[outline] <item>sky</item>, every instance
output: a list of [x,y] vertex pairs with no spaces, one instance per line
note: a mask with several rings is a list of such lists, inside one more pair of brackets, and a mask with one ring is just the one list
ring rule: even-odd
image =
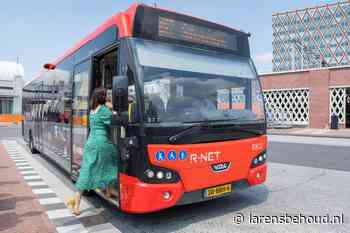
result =
[[[0,25],[0,61],[17,61],[17,56],[24,67],[25,80],[30,80],[38,75],[44,63],[51,62],[61,55],[115,13],[126,9],[136,0],[62,0],[58,1],[36,0],[11,0],[1,2]],[[252,56],[259,73],[271,72],[272,68],[272,14],[289,10],[293,10],[336,2],[335,1],[297,0],[216,0],[212,1],[208,0],[145,0],[141,2],[152,6],[155,2],[159,7],[191,15],[242,30],[251,33],[250,44]]]

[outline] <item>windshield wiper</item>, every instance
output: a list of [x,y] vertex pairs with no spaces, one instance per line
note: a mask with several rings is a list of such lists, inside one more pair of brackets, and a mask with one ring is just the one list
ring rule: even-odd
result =
[[[174,143],[178,141],[180,139],[184,137],[197,131],[200,131],[201,129],[213,126],[229,126],[225,129],[230,129],[236,131],[247,133],[259,136],[263,134],[262,130],[246,129],[242,128],[241,126],[235,123],[232,123],[232,120],[213,120],[209,121],[186,122],[183,123],[197,123],[199,124],[190,127],[168,138],[170,143]],[[225,122],[227,124],[222,124]]]
[[[174,143],[180,139],[198,130],[199,131],[203,126],[207,126],[208,124],[208,122],[200,122],[199,124],[189,127],[178,133],[168,138],[170,143]],[[190,122],[185,122],[188,123],[192,123]]]

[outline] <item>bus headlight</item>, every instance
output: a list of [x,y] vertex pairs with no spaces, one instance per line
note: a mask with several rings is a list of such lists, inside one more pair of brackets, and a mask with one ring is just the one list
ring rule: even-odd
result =
[[145,173],[148,179],[149,177],[150,179],[154,178],[155,174],[154,171],[151,170],[151,169],[148,169],[148,171],[147,169]]
[[257,156],[253,158],[251,165],[251,168],[253,168],[265,163],[267,158],[267,154],[265,150],[264,152],[263,152]]
[[266,161],[267,157],[266,151],[263,155],[263,157]]
[[166,172],[165,177],[167,180],[173,179],[172,178],[172,172]]
[[141,177],[141,180],[146,183],[174,183],[179,181],[179,177],[177,173],[174,171],[167,168],[165,168],[154,166],[150,166],[150,167],[146,169]]
[[159,178],[160,180],[164,178],[164,173],[162,171],[158,171],[156,177],[157,175],[158,180]]

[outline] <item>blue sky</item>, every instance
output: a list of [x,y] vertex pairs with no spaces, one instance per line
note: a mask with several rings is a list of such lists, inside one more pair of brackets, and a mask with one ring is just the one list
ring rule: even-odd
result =
[[[97,1],[71,0],[50,1],[44,0],[25,1],[21,0],[11,0],[1,2],[0,27],[0,60],[15,61],[17,56],[24,67],[26,80],[30,80],[40,72],[43,63],[52,61],[62,54],[114,13],[126,9],[135,1],[129,0],[120,1],[116,0],[101,0]],[[272,31],[271,22],[273,13],[283,11],[303,8],[335,2],[336,1],[294,0],[283,1],[275,0],[252,0],[248,1],[228,0],[205,1],[201,0],[145,0],[140,2],[153,5],[155,1],[159,7],[181,12],[243,30],[252,34],[250,41],[252,55],[258,69],[259,73],[271,71],[272,47]]]

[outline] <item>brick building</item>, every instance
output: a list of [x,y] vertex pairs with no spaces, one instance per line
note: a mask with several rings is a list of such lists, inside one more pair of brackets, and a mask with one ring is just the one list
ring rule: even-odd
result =
[[334,114],[339,117],[339,126],[343,128],[350,128],[350,66],[345,66],[341,67],[334,67],[284,72],[279,72],[260,75],[265,98],[268,120],[275,122],[283,122],[284,124],[304,126],[314,128],[326,128],[330,127],[331,116]]

